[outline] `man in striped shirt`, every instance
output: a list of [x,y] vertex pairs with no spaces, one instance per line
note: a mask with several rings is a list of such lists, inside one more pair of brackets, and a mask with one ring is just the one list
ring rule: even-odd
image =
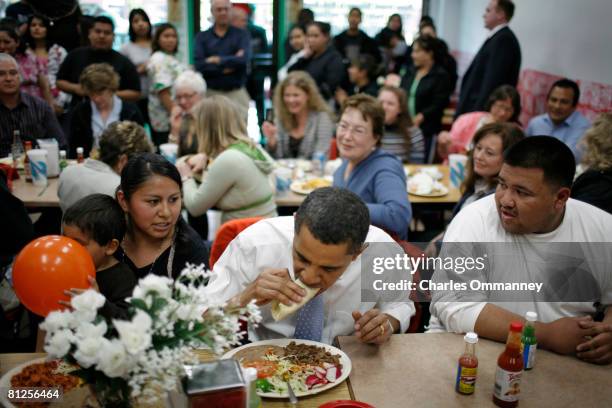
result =
[[15,130],[20,130],[21,141],[31,140],[36,147],[36,139],[42,139],[53,138],[57,140],[61,150],[65,149],[67,145],[65,137],[57,119],[50,106],[43,100],[20,91],[20,80],[18,64],[14,58],[7,54],[0,52],[0,157],[8,156],[11,151],[11,147]]

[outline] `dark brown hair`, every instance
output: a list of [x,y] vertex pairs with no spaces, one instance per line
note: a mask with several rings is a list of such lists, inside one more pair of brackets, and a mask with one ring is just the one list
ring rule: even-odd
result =
[[[475,147],[480,140],[490,135],[496,135],[500,137],[502,141],[502,153],[515,144],[524,138],[524,134],[518,126],[510,123],[491,123],[481,127],[474,136],[472,142],[473,147],[468,153],[468,158],[466,166],[466,177],[460,188],[462,193],[473,190],[477,181],[480,177],[474,171],[474,161],[473,156]],[[496,181],[494,181],[488,186],[491,188],[495,185]]]

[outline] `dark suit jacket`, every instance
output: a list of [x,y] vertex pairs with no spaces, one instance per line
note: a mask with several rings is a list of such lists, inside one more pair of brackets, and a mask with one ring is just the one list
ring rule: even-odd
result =
[[[420,127],[425,137],[431,137],[436,134],[441,130],[441,120],[445,109],[449,104],[449,99],[452,92],[450,75],[440,66],[434,65],[428,74],[421,78],[417,87],[416,92],[415,109],[417,114],[421,112],[424,116],[424,120]],[[411,87],[416,74],[416,70],[411,70],[402,79],[401,86],[409,96]]]
[[517,86],[521,62],[521,55],[520,46],[515,35],[508,27],[504,27],[485,42],[474,58],[463,78],[461,85],[459,101],[456,112],[456,117],[464,113],[476,111],[483,111],[490,94],[496,88],[505,84]]
[[[85,99],[76,106],[72,114],[70,132],[71,134],[69,142],[70,149],[69,154],[69,158],[76,158],[76,151],[77,147],[83,147],[85,157],[87,157],[92,149],[93,139],[93,131],[91,125],[91,121],[92,111],[89,99]],[[136,104],[130,102],[122,101],[122,109],[119,116],[121,121],[126,120],[134,121],[144,127],[144,120],[142,115]]]

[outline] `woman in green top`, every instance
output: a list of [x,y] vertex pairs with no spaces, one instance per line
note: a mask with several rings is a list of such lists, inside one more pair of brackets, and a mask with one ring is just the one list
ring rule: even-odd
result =
[[409,113],[413,120],[414,125],[420,128],[426,140],[426,153],[430,150],[432,138],[441,130],[441,121],[444,110],[449,104],[450,96],[452,92],[450,76],[446,70],[440,65],[442,48],[439,41],[435,38],[427,36],[417,37],[412,46],[412,57],[414,68],[402,78],[401,87],[407,92]]
[[[222,211],[222,222],[234,219],[260,216],[267,217],[277,216],[271,180],[273,161],[268,154],[256,145],[248,138],[244,121],[238,119],[240,116],[230,100],[220,95],[215,95],[202,100],[194,112],[196,136],[200,153],[177,164],[183,180],[183,196],[184,206],[192,216],[200,216],[213,206]],[[192,176],[203,170],[202,183],[198,184]]]

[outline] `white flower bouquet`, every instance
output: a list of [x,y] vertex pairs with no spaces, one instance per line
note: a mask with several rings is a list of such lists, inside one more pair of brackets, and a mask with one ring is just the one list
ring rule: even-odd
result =
[[71,302],[72,310],[57,311],[50,313],[40,327],[46,331],[45,350],[51,357],[62,358],[81,367],[73,373],[93,386],[97,397],[104,406],[129,406],[132,399],[151,403],[160,397],[160,392],[174,390],[180,378],[184,375],[183,365],[197,364],[197,358],[192,351],[196,348],[208,347],[218,354],[231,345],[238,344],[244,335],[241,331],[240,320],[256,324],[262,317],[253,302],[244,308],[231,308],[225,305],[211,304],[205,297],[202,290],[203,284],[211,275],[203,266],[187,265],[177,280],[151,275],[141,279],[129,300],[131,320],[114,320],[107,322],[97,311],[105,304],[105,297],[92,289],[72,298]]

